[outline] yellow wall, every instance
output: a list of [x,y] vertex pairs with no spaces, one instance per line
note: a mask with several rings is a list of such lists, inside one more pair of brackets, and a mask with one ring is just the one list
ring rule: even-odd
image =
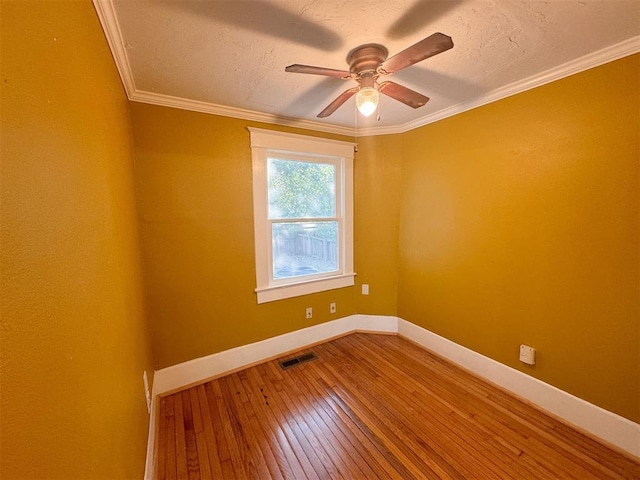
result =
[[[640,422],[640,199],[639,195],[640,55],[635,55],[424,127],[404,135],[400,232],[399,316],[629,419]],[[517,360],[519,343],[529,344],[538,350],[538,364],[530,368]]]
[[144,315],[133,178],[133,153],[127,101],[91,2],[1,2],[1,200],[1,311],[0,477],[8,479],[31,479],[142,478],[148,426],[142,379],[143,370],[151,371],[152,363]]
[[[156,366],[160,368],[356,313],[353,287],[257,305],[254,291],[255,285],[251,154],[247,121],[141,104],[131,104],[136,154],[136,175],[144,270]],[[305,320],[305,307],[313,307],[313,319]],[[330,302],[337,302],[337,314],[329,314]],[[285,130],[274,126],[251,124],[258,127]],[[297,132],[321,136],[328,136],[312,132]]]
[[[355,212],[354,228],[355,244],[356,298],[357,313],[362,314],[389,315],[397,316],[398,268],[398,238],[399,226],[402,135],[385,135],[385,136],[358,138],[358,152],[356,156],[354,180]],[[368,284],[370,293],[367,297],[361,294],[361,284]]]

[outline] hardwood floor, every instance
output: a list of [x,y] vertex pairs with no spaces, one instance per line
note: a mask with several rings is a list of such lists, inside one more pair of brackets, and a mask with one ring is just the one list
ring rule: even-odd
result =
[[615,452],[403,339],[396,336],[353,334],[312,348],[319,358],[282,371],[277,361],[265,363],[162,398],[160,402],[156,473],[159,479],[185,478],[192,479],[413,479],[477,479],[640,478],[640,464]]

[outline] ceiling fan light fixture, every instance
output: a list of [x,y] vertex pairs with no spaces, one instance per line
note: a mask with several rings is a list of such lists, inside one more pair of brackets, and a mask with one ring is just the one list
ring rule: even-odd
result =
[[377,108],[379,101],[379,92],[373,87],[362,87],[357,93],[355,98],[356,106],[359,112],[363,115],[367,117],[371,115]]
[[414,64],[452,48],[453,44],[451,37],[438,32],[429,36],[388,59],[388,49],[382,45],[370,43],[358,46],[349,52],[346,59],[349,66],[349,71],[307,65],[297,64],[290,65],[285,68],[286,72],[311,74],[355,80],[359,85],[344,91],[316,116],[324,119],[333,113],[355,94],[355,101],[358,111],[363,115],[368,117],[378,109],[380,92],[393,99],[415,109],[423,106],[428,102],[429,98],[413,90],[390,81],[377,83],[378,77],[395,73]]

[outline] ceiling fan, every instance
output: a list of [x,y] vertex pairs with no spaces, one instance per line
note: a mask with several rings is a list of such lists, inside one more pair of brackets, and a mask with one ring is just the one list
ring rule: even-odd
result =
[[376,44],[367,44],[359,46],[350,51],[346,59],[349,66],[349,71],[314,66],[295,64],[285,67],[286,72],[311,74],[335,77],[345,80],[352,79],[358,82],[358,86],[346,90],[328,105],[317,117],[324,118],[329,116],[355,94],[357,108],[363,115],[368,116],[376,110],[378,104],[380,92],[413,108],[419,108],[428,102],[429,98],[415,91],[391,81],[378,82],[379,77],[392,74],[414,64],[452,48],[454,43],[450,37],[441,33],[435,33],[388,59],[388,49],[382,45]]

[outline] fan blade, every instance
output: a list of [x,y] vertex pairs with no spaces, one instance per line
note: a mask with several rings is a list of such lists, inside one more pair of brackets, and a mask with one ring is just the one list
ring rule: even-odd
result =
[[305,65],[296,64],[285,67],[285,72],[296,73],[311,74],[327,76],[340,78],[345,79],[350,78],[350,72],[342,70],[333,69],[321,67],[311,66]]
[[359,90],[359,87],[354,87],[345,91],[341,94],[333,101],[321,112],[316,116],[319,118],[324,118],[329,116],[333,113],[350,98]]
[[403,86],[390,81],[387,81],[379,84],[378,88],[380,92],[411,107],[415,109],[425,105],[429,100],[429,98],[415,91]]
[[385,73],[389,74],[397,72],[402,69],[452,48],[453,44],[451,37],[445,35],[441,33],[435,33],[410,47],[404,50],[383,62],[379,68]]

